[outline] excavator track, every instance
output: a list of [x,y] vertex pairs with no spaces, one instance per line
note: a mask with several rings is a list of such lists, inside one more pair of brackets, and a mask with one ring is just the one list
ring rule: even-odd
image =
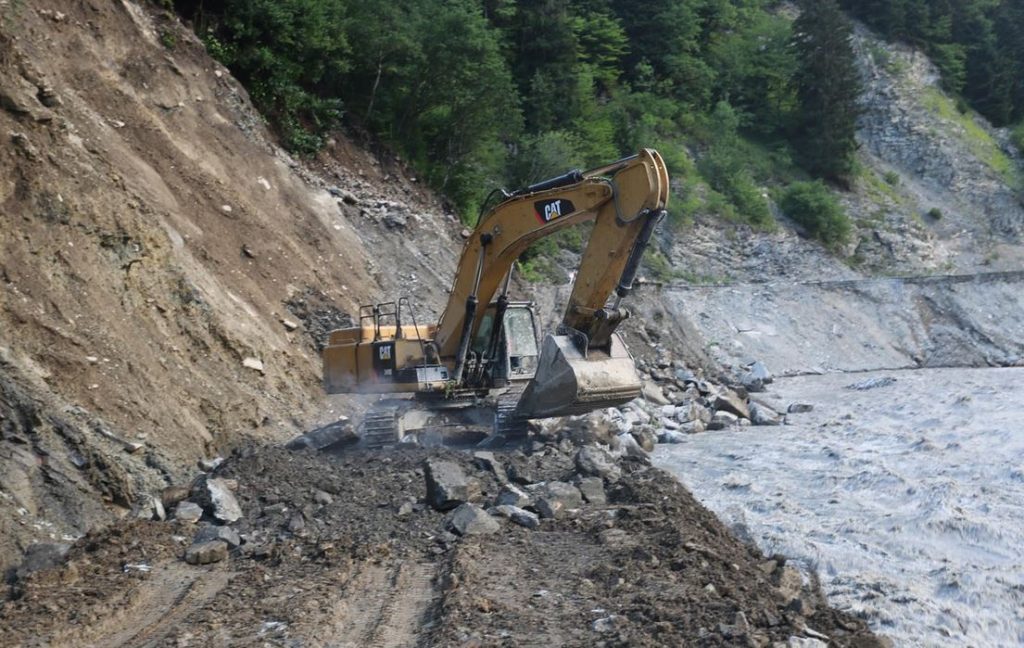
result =
[[397,414],[398,408],[394,406],[380,406],[368,411],[362,422],[360,430],[360,437],[363,444],[366,448],[382,448],[396,444],[400,441]]
[[494,424],[494,435],[512,438],[520,438],[526,436],[528,431],[528,419],[516,415],[516,410],[523,392],[523,388],[511,390],[500,397],[495,411]]

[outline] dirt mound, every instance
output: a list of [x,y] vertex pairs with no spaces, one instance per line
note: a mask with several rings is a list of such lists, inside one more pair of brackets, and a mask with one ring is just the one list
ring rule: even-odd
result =
[[[313,646],[504,645],[764,645],[791,638],[829,636],[836,645],[879,646],[860,622],[832,611],[779,560],[770,560],[739,542],[671,477],[639,460],[623,460],[616,482],[592,481],[583,489],[590,501],[546,515],[541,499],[557,491],[551,482],[582,483],[571,454],[549,446],[531,456],[515,451],[489,456],[442,450],[407,449],[386,453],[364,452],[335,457],[265,447],[242,450],[215,470],[216,477],[233,486],[244,517],[232,526],[241,542],[222,563],[194,567],[182,559],[194,535],[208,533],[209,509],[199,527],[184,522],[126,521],[77,541],[61,566],[16,579],[0,612],[0,632],[11,646],[112,645],[304,645]],[[522,504],[542,516],[535,529],[504,521],[496,532],[461,536],[451,532],[453,513],[435,510],[427,503],[426,460],[465,476],[481,515],[510,483],[527,496]],[[601,503],[595,488],[606,491],[607,503]]]

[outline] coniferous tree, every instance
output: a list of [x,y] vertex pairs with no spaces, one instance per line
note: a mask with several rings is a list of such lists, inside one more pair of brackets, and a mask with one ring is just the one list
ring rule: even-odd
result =
[[856,121],[859,112],[858,99],[861,89],[852,43],[852,26],[834,0],[804,0],[800,17],[794,23],[794,41],[798,62],[795,79],[800,106],[800,116],[797,135],[797,143],[807,169],[814,175],[841,183],[852,173],[854,164]]

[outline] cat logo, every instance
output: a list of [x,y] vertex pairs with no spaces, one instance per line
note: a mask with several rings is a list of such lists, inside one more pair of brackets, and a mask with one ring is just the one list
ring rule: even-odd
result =
[[383,345],[378,348],[379,361],[390,361],[392,356],[391,345]]
[[571,201],[563,199],[553,199],[551,200],[539,201],[535,203],[535,211],[540,222],[545,223],[550,222],[555,219],[574,212],[575,208]]

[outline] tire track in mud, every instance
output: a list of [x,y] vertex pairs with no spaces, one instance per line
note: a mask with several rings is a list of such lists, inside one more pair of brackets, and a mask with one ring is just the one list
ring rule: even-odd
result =
[[411,561],[401,561],[388,566],[370,565],[363,568],[346,584],[342,597],[334,611],[329,636],[334,638],[326,644],[343,648],[396,648],[419,645],[421,632],[428,623],[432,605],[441,595],[435,583],[437,571],[437,564]]
[[179,628],[186,618],[220,593],[235,575],[233,572],[206,570],[173,564],[160,566],[144,585],[123,593],[123,607],[94,626],[52,644],[56,646],[77,647],[81,646],[100,647],[147,648],[162,644],[169,634]]

